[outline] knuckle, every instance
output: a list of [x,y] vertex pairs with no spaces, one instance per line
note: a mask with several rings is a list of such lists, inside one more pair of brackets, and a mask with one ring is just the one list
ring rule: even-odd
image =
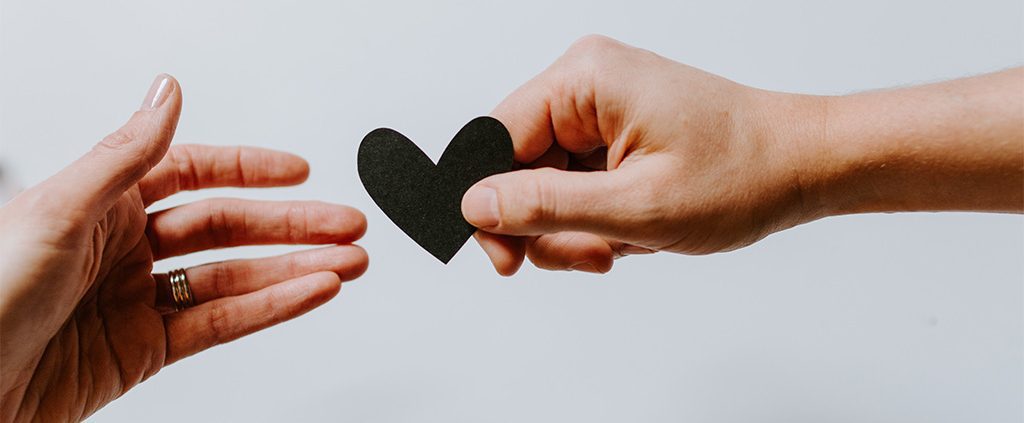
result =
[[573,42],[568,49],[566,53],[576,56],[587,58],[600,57],[610,51],[615,51],[621,44],[613,39],[599,34],[590,34],[582,37]]
[[566,89],[572,92],[578,91],[581,83],[585,87],[598,85],[610,74],[626,60],[621,55],[627,51],[626,45],[608,37],[600,35],[587,35],[574,42],[559,60],[558,73],[565,82]]
[[132,142],[133,138],[125,129],[120,129],[103,138],[98,145],[99,146],[105,148],[117,150],[122,148]]
[[288,320],[288,316],[294,311],[296,306],[301,306],[302,303],[308,299],[301,288],[294,286],[289,286],[270,293],[259,302],[256,308],[260,320],[268,326],[272,326]]
[[[233,227],[227,207],[222,201],[205,200],[208,231],[216,245],[230,245],[236,237],[244,234],[236,234],[238,228]],[[244,232],[244,226],[239,230]]]
[[[244,149],[239,146],[232,147],[231,154],[233,162],[233,168],[234,174],[230,176],[233,177],[235,181],[243,187],[258,185],[260,181],[250,174],[245,171],[245,166]],[[258,163],[262,166],[265,163]]]
[[286,238],[289,243],[295,243],[307,239],[309,234],[310,206],[306,203],[299,203],[295,204],[289,204],[285,213]]
[[[140,164],[144,163],[149,166],[146,149],[133,142],[134,138],[134,134],[128,129],[122,128],[105,137],[93,147],[92,153],[101,156],[116,156],[119,162],[127,164]],[[140,178],[142,175],[133,175],[142,169],[138,166],[118,166],[118,172],[122,173],[121,178]]]
[[521,212],[517,219],[519,224],[530,227],[537,227],[544,224],[552,215],[556,206],[555,202],[557,197],[553,191],[553,186],[547,181],[552,172],[545,169],[540,169],[535,173],[535,177],[529,179],[521,188],[524,192],[520,199],[521,203],[519,209]]
[[591,70],[597,70],[608,66],[614,63],[613,58],[624,51],[625,45],[611,38],[600,35],[588,35],[579,39],[570,45],[563,57],[567,58],[572,68]]
[[207,314],[207,326],[209,330],[212,345],[215,345],[230,341],[229,314],[223,305],[219,304],[212,304]]
[[236,270],[224,263],[215,266],[212,279],[212,283],[214,298],[222,298],[230,295],[229,292],[230,281],[235,280],[240,275],[236,275]]
[[169,151],[168,157],[177,170],[176,172],[177,184],[180,190],[193,190],[197,188],[199,179],[196,167],[193,151],[193,147],[189,145],[181,145],[179,146],[173,146]]
[[523,226],[533,227],[543,220],[544,211],[537,200],[533,198],[530,198],[523,202],[522,213],[518,220],[518,225]]
[[309,256],[301,254],[293,254],[288,256],[287,260],[285,260],[284,266],[285,274],[289,275],[289,277],[302,274],[305,269],[314,268],[319,264],[309,258]]

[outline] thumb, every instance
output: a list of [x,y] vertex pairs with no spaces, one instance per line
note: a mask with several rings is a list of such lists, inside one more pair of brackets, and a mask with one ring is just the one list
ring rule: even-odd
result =
[[181,96],[180,87],[174,78],[164,73],[156,77],[141,106],[123,127],[106,137],[83,156],[42,184],[42,193],[52,201],[46,201],[65,210],[71,209],[84,213],[90,218],[100,218],[122,194],[149,172],[164,156],[173,137],[181,110]]
[[536,235],[565,231],[577,231],[588,232],[620,240],[628,240],[634,237],[638,225],[642,225],[647,215],[643,212],[649,204],[643,193],[647,191],[638,174],[638,168],[621,168],[609,171],[580,172],[559,170],[551,167],[516,171],[492,176],[479,182],[468,190],[462,201],[462,212],[468,222],[487,232],[510,235]]

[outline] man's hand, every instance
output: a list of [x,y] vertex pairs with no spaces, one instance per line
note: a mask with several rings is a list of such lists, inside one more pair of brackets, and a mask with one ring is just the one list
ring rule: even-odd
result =
[[1017,211],[1024,209],[1024,69],[918,88],[838,97],[797,95],[756,90],[598,35],[582,38],[546,70],[510,95],[492,113],[511,130],[516,160],[528,169],[488,177],[471,188],[462,200],[464,218],[480,229],[475,235],[501,275],[513,275],[527,255],[538,268],[608,272],[617,256],[658,251],[704,254],[741,248],[778,231],[829,215],[868,211],[950,210]]

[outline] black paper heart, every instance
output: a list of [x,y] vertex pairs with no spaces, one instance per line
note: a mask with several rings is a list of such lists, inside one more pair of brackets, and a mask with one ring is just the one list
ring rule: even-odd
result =
[[396,131],[386,128],[376,129],[365,136],[360,145],[358,155],[358,170],[360,178],[369,195],[391,220],[412,239],[446,265],[476,229],[463,219],[460,200],[472,185],[488,176],[511,170],[513,165],[513,145],[508,131],[500,121],[490,117],[478,117],[466,124],[452,139],[436,165],[410,140]]

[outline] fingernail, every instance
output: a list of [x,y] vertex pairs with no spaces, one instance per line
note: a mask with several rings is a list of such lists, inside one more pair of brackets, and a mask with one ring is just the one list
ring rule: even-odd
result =
[[166,100],[171,90],[171,76],[164,74],[160,74],[155,78],[142,104],[141,110],[153,110],[161,106]]
[[633,245],[625,245],[620,249],[620,253],[624,255],[637,255],[650,254],[656,252],[655,250]]
[[593,264],[589,263],[580,263],[575,265],[570,268],[573,270],[581,271],[591,273],[601,273]]
[[465,219],[476,227],[485,228],[496,226],[499,222],[499,215],[497,194],[494,189],[486,187],[470,188],[463,199],[463,211]]

